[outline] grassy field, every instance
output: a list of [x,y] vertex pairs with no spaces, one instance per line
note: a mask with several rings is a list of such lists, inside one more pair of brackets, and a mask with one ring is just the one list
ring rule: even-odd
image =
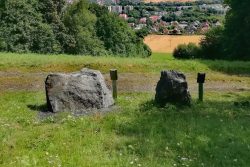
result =
[[250,73],[250,62],[236,61],[227,61],[217,60],[213,61],[209,60],[177,60],[173,58],[171,54],[165,53],[155,53],[149,58],[144,59],[142,58],[129,58],[113,57],[109,56],[105,57],[81,56],[57,55],[22,54],[0,53],[0,70],[6,72],[70,72],[74,71],[79,70],[84,67],[91,68],[99,70],[103,72],[108,72],[110,68],[115,68],[119,70],[119,72],[127,72],[136,73],[140,72],[145,73],[158,73],[164,69],[169,69],[180,70],[184,72],[189,72],[194,73],[202,71],[207,72],[213,72],[213,74],[233,74],[240,75],[244,74],[249,75]]
[[[179,60],[174,59],[170,54],[155,54],[149,59],[133,58],[97,57],[87,57],[61,55],[11,54],[0,53],[0,85],[5,85],[4,89],[0,89],[0,166],[6,167],[45,166],[81,166],[85,167],[124,166],[146,167],[201,166],[229,167],[233,166],[248,167],[250,163],[250,109],[250,105],[233,104],[237,102],[250,101],[250,74],[250,62],[235,61]],[[97,68],[106,74],[110,68],[118,68],[120,75],[129,73],[140,76],[157,75],[163,69],[177,69],[190,75],[190,80],[195,80],[196,72],[203,71],[208,74],[207,84],[217,81],[224,84],[235,83],[236,85],[244,83],[246,89],[240,89],[206,90],[204,104],[196,101],[197,97],[196,92],[191,92],[193,99],[191,107],[183,107],[171,105],[161,108],[156,107],[153,102],[154,92],[137,92],[126,90],[119,94],[116,105],[109,113],[75,117],[69,113],[63,113],[55,115],[47,114],[41,112],[45,107],[45,96],[43,87],[35,89],[23,89],[19,87],[12,87],[13,84],[30,84],[39,73],[46,74],[52,72],[69,72],[79,70],[83,67]],[[133,78],[127,78],[128,82]],[[27,79],[28,75],[32,79]]]

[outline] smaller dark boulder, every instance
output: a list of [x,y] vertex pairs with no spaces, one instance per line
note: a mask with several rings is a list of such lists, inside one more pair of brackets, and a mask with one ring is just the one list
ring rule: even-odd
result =
[[188,86],[185,75],[183,73],[176,71],[170,70],[166,70],[168,71],[162,71],[161,73],[161,77],[157,84],[156,91],[155,100],[157,104],[164,105],[168,103],[190,105],[191,101],[191,96],[188,89]]

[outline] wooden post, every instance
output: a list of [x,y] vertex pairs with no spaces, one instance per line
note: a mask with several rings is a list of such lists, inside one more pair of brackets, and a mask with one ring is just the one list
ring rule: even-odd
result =
[[199,83],[199,100],[202,101],[203,101],[203,91],[204,93],[203,89],[204,91],[203,87],[203,83]]
[[113,96],[113,98],[116,99],[117,97],[117,84],[116,80],[112,80]]
[[112,86],[113,92],[112,90],[113,94],[113,98],[116,99],[117,97],[117,86],[118,74],[116,69],[111,69],[110,71],[110,75],[112,82]]
[[197,82],[199,85],[198,91],[199,95],[199,101],[203,102],[201,101],[203,101],[203,97],[204,91],[203,85],[205,82],[205,78],[206,74],[204,73],[198,73],[197,78]]

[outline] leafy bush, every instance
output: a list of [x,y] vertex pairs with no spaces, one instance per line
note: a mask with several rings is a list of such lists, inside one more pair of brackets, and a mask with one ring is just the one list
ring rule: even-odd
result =
[[152,51],[151,48],[147,45],[143,43],[143,49],[145,57],[150,57],[152,55]]
[[173,54],[174,57],[180,59],[185,59],[198,58],[199,56],[199,54],[200,50],[198,46],[193,43],[188,43],[190,44],[182,44],[177,46],[174,51]]

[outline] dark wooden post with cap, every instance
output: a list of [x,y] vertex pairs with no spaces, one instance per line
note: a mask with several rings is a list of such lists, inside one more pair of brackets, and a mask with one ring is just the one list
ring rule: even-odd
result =
[[116,99],[117,97],[117,82],[116,82],[118,79],[118,74],[116,69],[111,69],[110,71],[110,75],[112,82],[113,94],[113,98]]
[[199,100],[202,101],[203,101],[203,94],[204,92],[203,85],[205,82],[205,78],[206,74],[204,73],[198,73],[197,78],[197,82],[199,85]]

